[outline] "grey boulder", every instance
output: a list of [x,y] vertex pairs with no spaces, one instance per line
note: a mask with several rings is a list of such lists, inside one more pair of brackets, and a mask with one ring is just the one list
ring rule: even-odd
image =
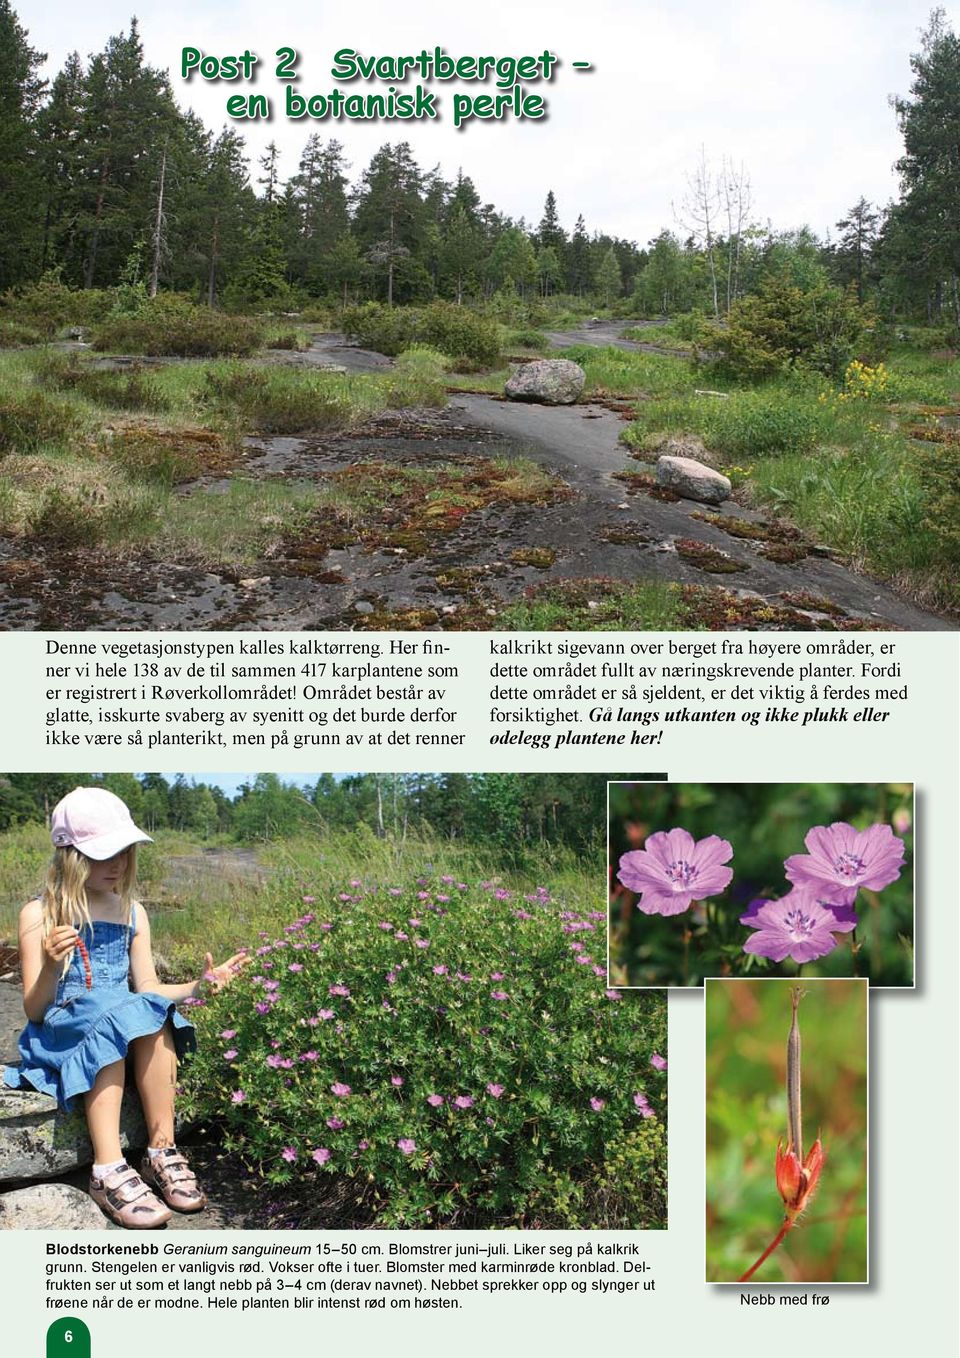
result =
[[505,384],[505,396],[510,400],[557,405],[574,404],[584,390],[585,374],[582,368],[571,360],[557,359],[538,360],[522,365]]
[[41,1184],[0,1195],[0,1230],[95,1230],[112,1229],[111,1224],[93,1201],[80,1189],[62,1184]]
[[688,457],[662,456],[657,460],[656,473],[657,484],[673,491],[681,497],[709,504],[720,504],[731,496],[732,485],[727,477],[698,461]]

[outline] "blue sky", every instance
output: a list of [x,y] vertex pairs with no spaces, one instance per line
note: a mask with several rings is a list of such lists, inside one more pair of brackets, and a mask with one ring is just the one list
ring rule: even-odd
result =
[[[421,165],[471,174],[484,200],[536,224],[548,188],[556,192],[562,223],[569,229],[581,211],[589,229],[600,227],[643,243],[664,226],[673,228],[702,145],[709,161],[743,163],[751,181],[755,220],[827,232],[861,194],[882,204],[897,192],[893,164],[902,149],[889,96],[910,91],[909,58],[930,15],[930,0],[701,0],[596,0],[588,6],[564,0],[517,7],[492,0],[482,6],[451,6],[448,0],[411,0],[403,6],[376,0],[354,7],[278,0],[268,6],[249,0],[143,0],[136,6],[148,62],[173,69],[174,92],[212,127],[223,125],[225,99],[239,86],[184,84],[179,78],[180,49],[188,44],[221,57],[251,48],[267,72],[252,88],[273,97],[282,92],[271,74],[277,48],[288,45],[300,51],[298,90],[306,96],[338,88],[329,75],[334,51],[349,46],[367,55],[405,54],[440,45],[452,54],[518,55],[551,49],[563,62],[547,92],[551,116],[541,123],[475,124],[457,132],[448,116],[434,123],[294,123],[276,115],[272,124],[243,124],[255,153],[273,136],[282,150],[281,174],[295,174],[301,147],[311,130],[343,140],[356,175],[383,141],[409,139]],[[13,0],[34,46],[49,53],[48,73],[53,75],[71,49],[87,55],[128,24],[134,0],[101,0],[93,7],[57,0]],[[594,63],[590,75],[576,74],[569,64],[582,58]],[[948,18],[958,27],[958,5],[946,5]],[[447,88],[440,101],[448,113],[452,92]],[[359,92],[384,91],[377,83]]]

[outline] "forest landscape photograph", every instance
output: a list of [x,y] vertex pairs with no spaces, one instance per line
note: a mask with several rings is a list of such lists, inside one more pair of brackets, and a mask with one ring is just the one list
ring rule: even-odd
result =
[[[721,21],[694,3],[665,23],[630,10],[648,69],[631,113],[628,69],[601,25],[586,43],[564,10],[556,15],[557,70],[533,89],[550,104],[544,122],[436,123],[225,117],[227,87],[181,74],[186,36],[210,52],[217,25],[146,5],[137,19],[112,2],[92,16],[52,5],[42,17],[0,0],[0,626],[7,629],[211,628],[952,630],[957,619],[960,283],[960,40],[947,10],[880,5],[857,32],[857,7],[824,6],[821,33],[807,34],[796,6],[761,19],[745,4]],[[515,32],[493,16],[484,30],[458,19],[446,40],[452,52],[541,53],[547,36],[526,20]],[[306,21],[298,37],[304,94],[329,87],[336,41]],[[396,22],[373,14],[343,35],[365,53],[404,52],[413,41]],[[819,86],[830,87],[859,149],[810,124]],[[230,27],[271,57],[280,37],[242,5]],[[438,20],[427,5],[417,17],[425,45]],[[595,57],[589,73],[571,71],[576,55]]]

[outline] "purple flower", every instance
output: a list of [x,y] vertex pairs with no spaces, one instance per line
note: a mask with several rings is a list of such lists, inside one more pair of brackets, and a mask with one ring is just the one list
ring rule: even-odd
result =
[[602,1111],[605,1106],[605,1100],[595,1097],[590,1097],[590,1106],[593,1111],[598,1112]]
[[271,1006],[268,1002],[257,1002],[254,1006],[255,1011],[262,1016],[270,1012]]
[[473,1106],[474,1102],[472,1097],[465,1095],[460,1095],[453,1099],[453,1105],[459,1109],[464,1110]]
[[864,831],[858,831],[845,822],[835,822],[828,827],[818,826],[811,829],[804,840],[809,854],[791,856],[785,862],[786,877],[795,885],[814,885],[818,887],[841,888],[846,894],[841,903],[852,906],[858,888],[877,891],[895,881],[902,871],[905,846],[886,824],[874,824]]
[[313,1062],[319,1059],[319,1053],[311,1049],[301,1054],[299,1058],[300,1061]]
[[397,1075],[391,1076],[391,1085],[398,1088],[403,1086],[404,1082],[403,1078]]
[[322,1165],[328,1162],[331,1157],[331,1153],[329,1149],[320,1147],[316,1149],[311,1153],[311,1157],[318,1165]]
[[406,1138],[402,1138],[397,1141],[397,1146],[403,1154],[408,1155],[415,1153],[416,1149],[416,1143],[412,1139]]
[[430,947],[430,941],[425,939],[419,938],[415,940],[415,947],[422,949],[426,949]]
[[472,975],[458,971],[455,978],[463,983],[468,983],[472,981]]
[[395,940],[400,941],[408,941],[409,935],[403,931],[397,930],[394,934]]
[[229,1040],[236,1036],[236,1030],[227,1029],[220,1032],[220,1037],[225,1040]]
[[352,1091],[350,1086],[340,1082],[334,1082],[330,1087],[331,1092],[338,1097],[346,1097],[350,1096]]
[[435,975],[441,976],[447,974],[448,970],[448,966],[440,964],[433,967],[432,970]]
[[380,921],[378,926],[381,930],[388,931],[393,931],[394,926],[390,922],[386,921]]
[[326,1125],[332,1130],[340,1130],[346,1125],[344,1121],[338,1117],[332,1116],[326,1119]]
[[328,994],[332,996],[349,997],[351,992],[348,988],[339,984],[331,985],[328,989]]
[[826,891],[821,883],[819,888],[812,886],[798,886],[782,900],[766,902],[754,916],[744,916],[742,921],[757,930],[744,942],[743,951],[780,962],[789,955],[796,963],[804,963],[826,955],[836,947],[835,932],[848,932],[856,927],[856,919],[838,918],[837,910],[844,915],[845,907],[818,897]]
[[622,993],[612,988],[605,989],[605,997],[612,1001],[618,1001],[622,999]]
[[645,1118],[650,1118],[655,1116],[654,1110],[650,1106],[643,1092],[636,1092],[633,1096],[633,1101],[640,1115]]
[[293,963],[288,966],[288,971],[295,973],[301,972],[303,969],[303,965],[298,963]]
[[223,1059],[227,1061],[232,1061],[237,1057],[238,1053],[237,1049],[232,1048],[223,1052]]
[[496,972],[490,973],[490,981],[496,981],[504,979],[504,973],[498,971]]
[[495,1098],[500,1098],[504,1091],[505,1086],[495,1083],[488,1083],[486,1086],[486,1092]]
[[231,1097],[231,1102],[234,1104],[240,1104],[246,1101],[246,1093],[241,1089],[237,1089],[232,1092]]
[[297,1158],[297,1151],[295,1147],[291,1146],[286,1146],[281,1152],[281,1157],[288,1162],[294,1162]]
[[674,915],[687,910],[692,902],[712,896],[725,889],[733,877],[733,870],[723,865],[734,855],[730,843],[713,834],[697,842],[686,829],[676,828],[648,836],[644,849],[627,852],[620,860],[618,876],[622,884],[641,895],[636,907],[646,914]]
[[321,1020],[332,1020],[335,1016],[335,1011],[323,1008],[318,1011],[317,1017]]
[[507,992],[496,990],[490,992],[490,997],[497,1001],[505,1001],[509,999]]
[[444,1097],[436,1093],[431,1093],[426,1099],[427,1103],[433,1107],[440,1107],[445,1102]]
[[398,888],[389,888],[387,893],[393,896],[398,896],[402,895],[402,890]]
[[667,1060],[657,1053],[655,1051],[650,1058],[650,1065],[660,1072],[667,1068]]

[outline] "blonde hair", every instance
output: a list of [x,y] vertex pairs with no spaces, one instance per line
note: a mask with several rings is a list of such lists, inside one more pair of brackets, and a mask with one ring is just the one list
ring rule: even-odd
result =
[[[73,846],[56,847],[50,864],[41,898],[41,916],[42,936],[45,940],[55,927],[70,925],[92,934],[92,923],[86,893],[86,884],[93,862]],[[132,911],[132,893],[136,878],[137,857],[135,844],[127,847],[125,868],[116,888],[124,909],[123,923],[130,927]],[[73,954],[72,949],[65,959],[64,974],[68,968]]]

